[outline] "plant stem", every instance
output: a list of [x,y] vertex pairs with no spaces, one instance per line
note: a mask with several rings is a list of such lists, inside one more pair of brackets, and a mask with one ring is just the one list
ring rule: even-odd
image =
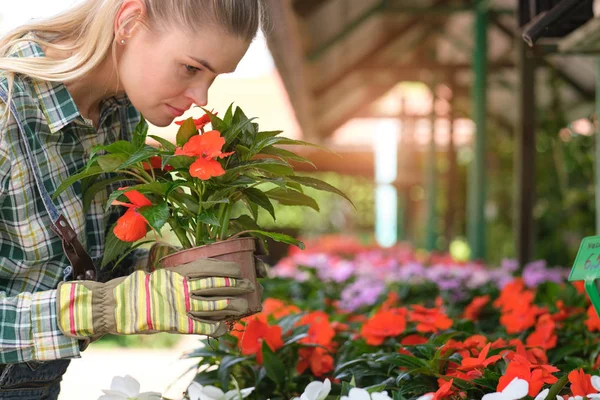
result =
[[203,200],[204,185],[202,182],[198,183],[198,179],[195,179],[195,185],[198,196],[198,214],[196,218],[195,240],[198,247],[202,241],[202,231],[203,225],[200,220],[200,215],[202,214],[203,210],[202,206]]
[[135,177],[143,183],[149,183],[146,179],[139,175],[131,171],[121,171],[125,174],[130,175]]
[[174,218],[170,218],[169,217],[168,222],[174,232],[182,245],[185,249],[193,248],[192,244],[189,240],[185,231],[182,227],[179,226]]
[[229,225],[229,221],[231,216],[232,208],[229,204],[223,204],[224,208],[224,210],[221,221],[221,225],[218,237],[221,240],[223,240],[227,234],[228,229]]

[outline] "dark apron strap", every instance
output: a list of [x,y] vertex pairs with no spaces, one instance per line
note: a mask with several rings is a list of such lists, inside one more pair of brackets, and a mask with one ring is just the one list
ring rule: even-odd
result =
[[[43,183],[41,174],[35,160],[29,141],[35,139],[33,133],[27,131],[28,127],[21,118],[12,100],[9,107],[15,119],[24,142],[26,149],[28,162],[35,179],[36,185],[41,196],[44,206],[52,221],[52,230],[62,239],[62,246],[65,253],[71,264],[73,275],[76,280],[96,280],[97,275],[95,266],[91,258],[79,241],[76,234],[65,217],[60,213],[54,204]],[[4,89],[0,87],[0,98],[7,104],[7,94]],[[64,276],[69,276],[67,271]]]

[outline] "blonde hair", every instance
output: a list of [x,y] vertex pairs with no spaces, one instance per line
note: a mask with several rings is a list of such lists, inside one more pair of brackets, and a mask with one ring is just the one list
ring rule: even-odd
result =
[[[113,62],[116,62],[114,23],[117,14],[124,0],[84,0],[72,8],[49,19],[31,22],[15,29],[0,39],[0,70],[7,78],[9,86],[9,100],[11,99],[15,75],[20,74],[36,79],[54,82],[66,82],[76,80],[91,71],[105,59],[112,47]],[[145,15],[125,21],[124,26],[135,19],[153,32],[159,32],[174,27],[182,27],[190,32],[195,32],[196,28],[210,26],[249,41],[255,37],[264,16],[264,9],[261,5],[261,0],[140,0],[144,3],[146,11]],[[9,57],[10,52],[17,43],[31,39],[41,46],[70,53],[70,56],[62,60],[49,59],[45,57]],[[29,32],[35,32],[35,37],[27,39],[22,37]]]

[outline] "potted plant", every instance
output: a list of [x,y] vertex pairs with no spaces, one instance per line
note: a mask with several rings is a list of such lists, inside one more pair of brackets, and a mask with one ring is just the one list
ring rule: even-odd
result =
[[[57,188],[54,197],[76,182],[81,181],[84,193],[84,208],[88,207],[96,194],[118,180],[129,179],[129,185],[111,193],[105,207],[124,206],[128,209],[109,231],[102,267],[114,261],[118,263],[133,249],[156,240],[144,240],[149,230],[154,230],[159,237],[164,226],[168,225],[178,239],[183,249],[161,259],[162,266],[169,267],[204,257],[212,257],[242,263],[245,278],[256,282],[253,253],[257,242],[263,246],[266,237],[303,248],[303,243],[288,235],[262,230],[258,218],[260,207],[276,219],[273,202],[291,206],[307,206],[319,211],[318,203],[302,192],[304,186],[335,193],[349,200],[346,195],[334,187],[318,179],[296,175],[290,161],[312,163],[308,160],[280,146],[313,144],[280,136],[281,131],[260,131],[258,125],[239,108],[232,104],[221,119],[214,113],[204,109],[205,115],[198,119],[189,118],[181,122],[174,144],[160,137],[148,134],[148,123],[142,118],[135,130],[132,141],[118,141],[106,146],[96,146],[85,168],[67,179]],[[250,311],[254,313],[261,310],[260,293],[254,293],[248,296]],[[147,136],[153,138],[159,146],[146,145]],[[208,123],[213,128],[209,131],[205,130]]]

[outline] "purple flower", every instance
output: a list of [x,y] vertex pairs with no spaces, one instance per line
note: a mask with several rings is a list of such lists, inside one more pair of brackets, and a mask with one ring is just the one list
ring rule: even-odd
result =
[[385,285],[382,281],[365,278],[359,278],[353,283],[346,287],[341,294],[341,308],[351,311],[354,311],[363,306],[370,306],[374,304],[385,289]]

